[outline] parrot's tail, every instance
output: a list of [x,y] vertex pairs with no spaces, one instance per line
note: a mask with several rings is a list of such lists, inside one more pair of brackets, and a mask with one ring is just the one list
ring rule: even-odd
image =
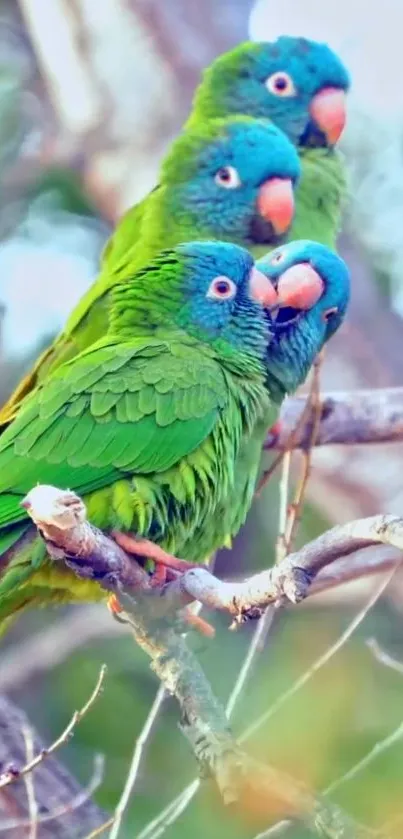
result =
[[31,599],[27,583],[32,573],[44,559],[46,554],[46,547],[30,523],[25,523],[6,529],[0,533],[0,636],[5,632],[16,613],[29,604]]
[[107,593],[95,580],[79,578],[63,561],[51,560],[47,555],[45,544],[31,524],[25,523],[14,528],[13,539],[6,533],[0,533],[0,637],[6,632],[13,621],[27,608],[106,600]]

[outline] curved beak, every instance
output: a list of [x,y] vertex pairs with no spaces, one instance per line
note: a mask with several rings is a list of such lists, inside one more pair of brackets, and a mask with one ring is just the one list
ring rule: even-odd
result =
[[324,283],[321,277],[309,263],[300,263],[292,266],[285,271],[280,277],[277,285],[278,307],[290,307],[302,310],[308,310],[317,302],[323,293],[324,289]]
[[262,273],[255,268],[252,268],[249,279],[249,289],[251,297],[257,302],[266,308],[272,308],[278,306],[278,300],[277,293],[271,281]]
[[270,222],[276,234],[281,235],[287,231],[291,224],[294,214],[294,204],[293,185],[291,179],[271,178],[263,183],[259,189],[257,201],[257,210],[260,216],[268,222]]
[[327,87],[318,92],[313,98],[310,107],[310,113],[313,120],[326,137],[329,145],[334,145],[339,139],[345,126],[346,118],[346,96],[345,91],[340,88],[331,87]]

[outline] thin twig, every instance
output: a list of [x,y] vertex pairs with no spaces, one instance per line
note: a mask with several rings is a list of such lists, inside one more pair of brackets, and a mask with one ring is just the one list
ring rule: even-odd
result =
[[401,722],[397,728],[386,737],[380,741],[378,741],[370,751],[348,771],[329,785],[324,792],[325,796],[331,794],[337,790],[347,782],[356,777],[361,771],[365,769],[380,755],[387,750],[403,737],[403,722]]
[[[308,670],[291,685],[289,689],[282,694],[271,707],[243,732],[239,742],[243,742],[251,736],[309,681],[347,642],[386,589],[397,569],[397,564],[382,581],[334,644],[329,647],[313,664]],[[158,839],[173,822],[181,815],[196,793],[200,783],[196,779],[184,789],[138,836],[137,839]],[[283,824],[289,825],[289,821]]]
[[313,366],[310,390],[308,399],[311,415],[310,419],[311,425],[311,429],[309,434],[306,448],[302,451],[303,463],[300,477],[298,482],[293,501],[288,510],[288,514],[285,535],[285,556],[292,550],[296,535],[296,531],[300,520],[303,503],[306,491],[311,469],[312,450],[315,444],[319,429],[321,413],[320,392],[320,371],[324,356],[322,351],[316,358]]
[[257,653],[260,653],[266,642],[268,633],[272,625],[275,614],[275,609],[269,606],[259,620],[240,671],[226,705],[226,714],[230,719],[241,696],[244,687],[247,681],[250,677],[251,670],[255,661]]
[[285,558],[288,552],[287,547],[286,533],[287,529],[288,507],[289,487],[291,460],[291,448],[284,453],[281,479],[279,485],[279,510],[278,533],[276,544],[276,556],[275,560],[277,564]]
[[[281,413],[275,428],[281,428],[281,436],[285,439],[282,443],[280,453],[275,458],[268,469],[264,471],[258,483],[255,495],[259,496],[263,488],[268,482],[282,460],[285,452],[293,450],[298,439],[301,438],[301,433],[304,432],[307,426],[309,427],[311,410],[310,393],[308,396],[298,401],[304,405],[299,414],[294,418],[294,422],[287,422],[285,427]],[[265,448],[277,448],[275,441],[279,439],[276,435],[273,441],[270,430],[268,436],[268,441],[266,441]],[[322,411],[321,405],[319,406],[320,414]],[[291,401],[287,399],[286,404]]]
[[[395,442],[403,440],[403,387],[398,387],[322,393],[320,402],[321,414],[319,430],[315,446],[346,444],[363,445],[374,443]],[[289,447],[289,435],[301,418],[306,405],[306,396],[300,396],[284,400],[279,419],[274,428],[269,430],[264,447],[267,450],[283,452]],[[306,421],[299,422],[297,432],[294,436],[293,448],[306,448],[311,431],[310,418],[306,416]]]
[[268,829],[256,835],[253,839],[276,839],[276,837],[281,836],[285,829],[287,829],[293,824],[288,820],[284,820],[279,822]]
[[166,693],[163,685],[161,684],[158,689],[154,701],[146,719],[145,723],[136,741],[129,772],[119,801],[114,813],[113,826],[110,835],[110,839],[117,839],[122,820],[135,784],[144,749],[146,743],[164,700]]
[[[313,415],[312,428],[307,450],[304,454],[306,458],[305,468],[293,503],[290,508],[288,504],[289,486],[292,450],[288,449],[284,454],[282,466],[282,475],[279,485],[279,512],[278,535],[276,543],[276,564],[282,561],[290,550],[306,488],[310,466],[311,450],[315,440],[320,419],[320,404],[319,397],[320,393],[319,374],[322,358],[320,354],[315,361],[308,401],[311,410]],[[227,714],[230,718],[236,704],[240,698],[244,687],[249,677],[257,655],[264,648],[268,633],[273,623],[275,610],[269,606],[259,620],[241,669],[229,698],[226,709]]]
[[[34,777],[32,773],[27,773],[24,778],[27,794],[29,818],[29,839],[37,839],[38,815],[38,806],[35,795]],[[26,762],[27,764],[31,763],[34,758],[34,744],[32,731],[29,725],[23,725],[22,732],[26,749]]]
[[114,817],[113,816],[106,820],[103,824],[96,828],[84,837],[84,839],[94,839],[104,833],[106,829],[112,826],[114,821]]
[[373,654],[378,661],[389,668],[390,668],[403,675],[403,663],[395,659],[389,654],[381,648],[379,644],[374,637],[367,640],[366,644]]
[[[230,695],[226,707],[226,714],[230,718],[236,705],[240,698],[244,687],[249,676],[257,655],[263,648],[274,619],[275,608],[269,606],[262,615],[258,621],[257,626],[254,632],[245,658],[240,671]],[[288,491],[290,462],[291,454],[289,450],[284,453],[282,468],[282,476],[279,487],[280,494],[279,513],[279,533],[276,545],[276,562],[282,558],[284,536],[287,518],[288,498]]]
[[[359,761],[345,773],[334,781],[321,793],[326,796],[332,794],[343,785],[353,779],[370,765],[383,753],[393,746],[399,740],[403,737],[403,722],[401,722],[398,727],[382,740],[376,743],[370,751]],[[254,839],[274,839],[275,836],[279,836],[283,831],[291,825],[291,821],[287,820],[278,823],[270,828],[266,831],[255,836]],[[380,836],[388,836],[392,822],[383,826],[379,832]]]
[[175,823],[187,807],[195,795],[200,786],[200,780],[196,779],[191,783],[174,799],[164,809],[157,817],[147,824],[143,830],[134,839],[159,839],[168,827]]
[[289,689],[284,692],[265,713],[250,725],[242,735],[241,742],[251,736],[276,713],[290,699],[303,687],[304,687],[321,668],[328,663],[333,656],[345,645],[355,631],[365,618],[386,589],[396,572],[398,566],[396,565],[382,580],[360,611],[355,616],[345,630],[333,644],[320,656],[316,660],[307,671],[300,676]]
[[[94,766],[93,773],[88,784],[84,787],[68,802],[59,806],[47,813],[37,815],[36,822],[37,825],[56,820],[79,808],[91,797],[103,781],[105,760],[103,755],[99,754],[94,757]],[[4,820],[0,820],[0,832],[7,830],[30,827],[31,825],[31,817],[24,819]],[[90,839],[89,835],[86,839]],[[31,775],[26,776],[31,778]]]
[[256,487],[255,496],[257,498],[260,496],[262,491],[282,461],[284,457],[285,452],[282,450],[273,460],[269,467],[263,472]]
[[4,787],[31,772],[44,760],[56,751],[57,749],[68,741],[70,735],[76,726],[88,712],[98,697],[101,691],[106,673],[106,665],[102,665],[97,680],[96,684],[89,698],[82,708],[75,711],[69,723],[62,733],[49,747],[44,749],[29,761],[19,770],[7,771],[0,775],[0,789]]
[[[113,821],[114,828],[111,832],[109,839],[116,839],[123,814],[127,806],[131,792],[133,792],[142,755],[148,739],[151,734],[152,728],[161,709],[164,701],[167,697],[168,693],[164,687],[160,685],[139,737],[136,741],[128,776],[121,797],[114,814]],[[189,610],[197,617],[201,609],[201,604],[196,602],[189,606]],[[211,560],[210,566],[213,566],[215,560]]]

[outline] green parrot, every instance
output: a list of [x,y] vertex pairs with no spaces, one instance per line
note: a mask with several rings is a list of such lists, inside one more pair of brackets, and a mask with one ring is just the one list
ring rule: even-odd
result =
[[258,420],[267,413],[269,398],[265,382],[265,359],[270,329],[263,307],[277,298],[271,281],[255,269],[252,257],[245,249],[227,243],[192,242],[164,251],[129,281],[115,287],[111,296],[110,327],[105,337],[51,374],[44,385],[25,400],[17,417],[0,438],[0,558],[3,571],[0,587],[0,621],[6,620],[27,605],[101,599],[107,595],[97,582],[79,579],[63,563],[50,562],[43,543],[20,501],[37,482],[72,488],[85,498],[89,519],[105,531],[133,532],[190,561],[202,561],[225,541],[224,522],[214,521],[217,508],[233,495],[236,458],[243,439],[251,435]]
[[315,242],[297,241],[278,249],[255,264],[246,250],[224,243],[190,243],[162,253],[146,268],[140,269],[131,281],[116,286],[112,293],[110,327],[106,337],[53,372],[43,386],[26,399],[16,419],[0,439],[0,563],[4,570],[0,583],[0,621],[4,625],[25,606],[103,599],[106,595],[97,582],[76,577],[71,570],[46,558],[45,547],[20,502],[37,481],[71,487],[85,497],[90,520],[107,532],[112,529],[141,536],[190,561],[203,562],[235,534],[246,518],[253,496],[268,416],[274,423],[284,396],[299,387],[318,352],[343,321],[349,297],[350,277],[344,262],[327,248]]
[[[71,315],[63,332],[40,358],[31,372],[23,379],[0,412],[0,430],[14,417],[21,399],[42,381],[49,371],[98,339],[106,330],[109,289],[122,278],[130,277],[142,258],[140,247],[146,260],[160,249],[201,235],[204,225],[193,220],[193,228],[188,214],[175,215],[166,194],[165,178],[180,178],[187,170],[187,162],[192,160],[192,137],[207,130],[210,120],[240,114],[269,119],[283,131],[298,150],[302,166],[302,177],[297,191],[296,212],[289,239],[312,238],[334,249],[340,225],[341,207],[347,191],[342,157],[334,148],[345,123],[345,95],[350,83],[348,73],[339,59],[327,45],[306,39],[283,36],[274,42],[244,43],[215,60],[207,70],[195,95],[193,108],[181,139],[171,150],[162,167],[159,185],[140,203],[126,213],[105,249],[99,278]],[[289,220],[289,195],[280,188],[276,200],[278,214],[283,209],[285,221]],[[221,214],[211,213],[211,224],[206,232],[206,238],[226,238],[221,229],[211,229]],[[228,238],[248,247],[257,258],[262,253],[254,247],[260,242],[240,240],[232,231]],[[147,254],[143,249],[143,240],[147,229]],[[229,189],[233,187],[231,175],[227,173]],[[176,201],[176,209],[180,214],[180,205]],[[278,243],[274,241],[266,241],[267,245]],[[287,225],[280,233],[286,233]]]
[[219,239],[233,242],[262,254],[290,227],[294,211],[293,190],[300,173],[300,164],[295,148],[280,130],[265,121],[239,116],[222,120],[213,120],[184,134],[177,139],[162,166],[160,185],[149,197],[142,221],[140,239],[132,249],[129,261],[127,256],[110,271],[106,261],[99,277],[72,313],[62,333],[38,360],[33,370],[21,383],[0,412],[0,426],[6,426],[15,416],[22,398],[45,379],[53,369],[89,346],[106,332],[108,325],[108,310],[111,290],[120,281],[130,281],[135,271],[155,256],[161,249],[194,239],[203,240]]
[[[195,93],[189,118],[184,127],[185,132],[203,124],[208,120],[234,114],[244,114],[252,117],[269,119],[285,133],[298,150],[303,171],[297,191],[294,223],[288,236],[288,240],[309,238],[335,249],[341,221],[341,211],[347,192],[345,168],[342,155],[333,148],[341,136],[345,123],[345,97],[350,85],[348,72],[338,57],[326,44],[303,38],[282,36],[274,42],[245,42],[219,57],[205,70],[200,84]],[[105,249],[103,267],[113,272],[125,263],[129,264],[150,196],[126,212]]]
[[256,424],[252,434],[244,438],[237,458],[234,488],[229,503],[222,504],[215,521],[220,521],[227,535],[224,545],[230,548],[232,539],[243,525],[253,500],[260,466],[262,448],[269,427],[276,421],[284,398],[294,392],[304,381],[316,356],[340,327],[345,317],[350,295],[350,276],[346,264],[336,253],[320,243],[309,240],[297,240],[277,248],[255,263],[257,269],[272,281],[277,294],[276,304],[271,306],[267,314],[271,336],[269,341],[265,360],[266,372],[266,386],[270,399],[270,405],[267,411]]

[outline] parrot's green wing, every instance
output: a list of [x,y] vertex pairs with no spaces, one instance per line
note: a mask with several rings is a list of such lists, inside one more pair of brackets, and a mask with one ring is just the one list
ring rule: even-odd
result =
[[336,149],[322,149],[308,149],[301,151],[301,177],[296,189],[295,215],[291,230],[286,241],[292,241],[298,239],[308,239],[316,241],[336,251],[337,238],[340,231],[342,215],[348,196],[348,185],[346,175],[346,168],[342,154]]
[[26,518],[26,511],[20,507],[21,497],[39,482],[75,489],[80,495],[86,495],[128,475],[139,473],[144,475],[166,471],[199,446],[212,430],[227,399],[224,376],[215,360],[201,354],[199,349],[156,340],[121,346],[117,344],[100,345],[82,354],[55,374],[43,389],[31,398],[0,440],[0,529]]
[[[59,369],[39,393],[33,395],[2,437],[0,443],[0,556],[16,543],[16,548],[0,579],[0,623],[28,603],[65,602],[100,599],[105,593],[90,580],[82,580],[56,563],[47,562],[42,541],[37,539],[21,503],[22,497],[39,482],[75,490],[86,497],[90,519],[101,527],[113,526],[124,529],[147,530],[151,520],[162,534],[171,528],[171,515],[158,496],[158,478],[169,487],[174,497],[192,502],[197,481],[206,486],[218,476],[214,472],[214,458],[209,436],[228,401],[228,392],[223,374],[212,356],[204,355],[194,346],[155,340],[123,346],[111,344],[91,349]],[[25,530],[29,542],[18,541]],[[193,452],[191,467],[184,461]],[[136,491],[130,480],[135,477]],[[181,523],[180,534],[187,530]]]
[[101,259],[101,267],[102,271],[107,271],[111,270],[116,277],[122,272],[126,275],[126,270],[138,241],[142,223],[147,209],[149,198],[158,188],[157,185],[143,200],[127,210],[120,220],[115,230],[112,235],[108,240],[104,248]]

